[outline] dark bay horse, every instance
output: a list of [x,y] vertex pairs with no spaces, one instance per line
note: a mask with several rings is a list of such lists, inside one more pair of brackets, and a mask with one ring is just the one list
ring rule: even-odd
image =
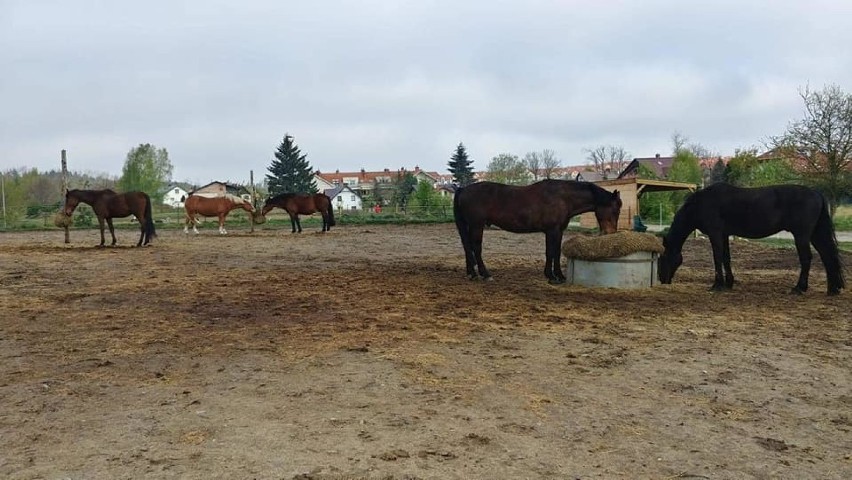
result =
[[252,214],[255,210],[252,204],[241,197],[229,194],[213,196],[207,196],[200,194],[191,194],[185,201],[185,207],[186,215],[184,232],[188,234],[188,228],[191,223],[194,233],[199,234],[196,225],[201,222],[195,217],[198,215],[209,217],[217,217],[219,225],[219,234],[228,234],[224,227],[225,219],[230,212],[236,208],[240,208]]
[[277,195],[266,200],[261,212],[264,216],[275,207],[285,210],[290,216],[292,228],[292,233],[303,232],[299,220],[299,214],[312,214],[318,211],[322,216],[323,221],[322,228],[322,232],[329,231],[331,226],[336,224],[333,212],[333,206],[330,199],[327,195],[320,193],[309,195],[304,195],[287,193]]
[[101,190],[69,190],[66,194],[64,213],[70,216],[81,202],[91,206],[99,222],[101,241],[99,246],[104,246],[105,242],[104,229],[104,221],[108,225],[112,238],[111,246],[116,244],[116,239],[112,219],[116,217],[120,218],[134,215],[139,221],[141,232],[137,246],[146,245],[156,236],[155,228],[152,217],[151,200],[147,194],[139,191],[123,193],[117,193],[109,189]]
[[572,217],[582,213],[594,211],[602,233],[614,233],[617,229],[617,223],[622,203],[619,192],[610,192],[592,183],[561,180],[543,180],[528,186],[512,186],[490,182],[479,182],[456,190],[453,209],[456,223],[465,255],[467,276],[472,279],[477,279],[474,264],[478,267],[479,276],[486,280],[493,279],[482,260],[482,244],[483,232],[486,225],[494,225],[510,232],[519,233],[544,232],[546,239],[546,259],[544,274],[552,284],[565,283],[565,277],[561,269],[561,253],[563,232]]
[[661,283],[668,284],[683,261],[682,247],[689,234],[697,229],[708,236],[711,243],[716,277],[711,289],[717,291],[732,289],[734,278],[731,270],[729,236],[734,235],[747,238],[763,238],[785,230],[793,234],[801,266],[798,282],[791,290],[798,295],[808,290],[808,279],[812,256],[811,243],[819,254],[826,271],[829,295],[837,295],[845,285],[843,268],[828,204],[821,192],[800,185],[781,185],[756,188],[741,188],[720,182],[690,195],[676,214],[669,231],[664,238],[665,252],[658,258],[658,275]]

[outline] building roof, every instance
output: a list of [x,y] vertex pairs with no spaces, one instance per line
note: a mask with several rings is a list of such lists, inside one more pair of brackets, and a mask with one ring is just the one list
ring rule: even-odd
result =
[[380,178],[389,178],[391,181],[395,179],[397,175],[402,175],[406,173],[411,173],[414,175],[423,174],[431,178],[436,182],[440,181],[441,175],[436,172],[428,172],[420,169],[418,165],[412,170],[408,170],[404,168],[396,170],[385,169],[381,171],[367,171],[363,169],[353,172],[342,172],[338,170],[332,173],[318,171],[314,173],[324,180],[332,184],[336,183],[343,183],[344,178],[357,178],[359,184],[372,183]]

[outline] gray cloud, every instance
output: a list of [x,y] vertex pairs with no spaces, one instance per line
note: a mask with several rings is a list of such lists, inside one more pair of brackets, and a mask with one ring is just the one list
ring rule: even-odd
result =
[[788,121],[801,116],[798,86],[837,83],[848,90],[852,59],[847,50],[852,34],[843,21],[852,11],[849,2],[797,1],[714,2],[710,7],[675,1],[387,2],[200,2],[2,2],[0,9],[0,167],[58,168],[59,149],[68,149],[72,169],[119,174],[128,149],[147,141],[169,150],[177,178],[203,182],[215,179],[247,180],[249,168],[262,176],[283,133],[292,133],[314,167],[324,170],[414,167],[443,171],[456,144],[463,140],[481,170],[496,153],[554,149],[566,164],[584,163],[583,149],[602,143],[620,144],[637,156],[668,152],[671,133],[677,130],[723,155],[781,132]]

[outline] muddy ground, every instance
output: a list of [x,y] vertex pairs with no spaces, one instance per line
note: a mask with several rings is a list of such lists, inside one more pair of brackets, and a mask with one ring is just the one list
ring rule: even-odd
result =
[[690,240],[675,284],[635,292],[548,285],[543,275],[543,236],[486,231],[485,258],[496,278],[491,284],[466,280],[459,241],[451,225],[340,227],[325,235],[267,229],[250,234],[235,227],[223,238],[207,227],[199,237],[165,230],[150,248],[134,248],[136,232],[119,231],[119,248],[97,249],[97,231],[72,231],[72,244],[63,245],[61,231],[0,235],[0,478],[282,478],[286,479],[605,478],[850,478],[852,464],[852,293],[827,298],[824,271],[816,260],[809,293],[801,297],[787,294],[798,272],[795,252],[746,241],[732,243],[736,290],[720,294],[707,291],[712,278],[709,244],[703,239]]

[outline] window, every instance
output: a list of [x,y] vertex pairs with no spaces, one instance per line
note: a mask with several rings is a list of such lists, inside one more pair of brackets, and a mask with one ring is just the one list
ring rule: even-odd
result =
[[342,200],[343,202],[342,196],[338,196],[337,199],[338,203],[342,203]]
[[175,194],[178,194],[179,193],[179,189],[177,188],[175,188],[174,191]]
[[353,193],[353,195],[351,195],[351,201],[354,202],[356,201],[356,197]]

